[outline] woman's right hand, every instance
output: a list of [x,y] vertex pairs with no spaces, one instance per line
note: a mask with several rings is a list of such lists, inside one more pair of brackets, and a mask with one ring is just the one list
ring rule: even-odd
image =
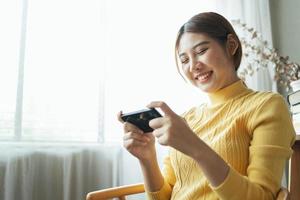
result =
[[134,125],[128,122],[124,122],[121,118],[121,112],[119,112],[118,115],[118,120],[122,123],[123,123],[124,134],[123,139],[123,145],[130,153],[141,161],[145,160],[154,159],[156,156],[155,143],[155,139],[152,133],[144,133],[138,128]]

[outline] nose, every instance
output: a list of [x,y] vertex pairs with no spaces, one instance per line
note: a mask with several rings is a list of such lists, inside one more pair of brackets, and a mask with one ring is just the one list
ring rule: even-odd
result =
[[201,62],[195,58],[192,58],[190,61],[190,65],[189,70],[190,72],[199,71],[201,67]]

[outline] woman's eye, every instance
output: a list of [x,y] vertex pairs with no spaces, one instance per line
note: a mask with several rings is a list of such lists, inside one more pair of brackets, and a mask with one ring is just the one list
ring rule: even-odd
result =
[[196,53],[201,55],[205,53],[208,49],[209,48],[205,48],[205,49],[196,50]]
[[188,59],[181,59],[181,63],[184,64],[186,64],[188,61]]

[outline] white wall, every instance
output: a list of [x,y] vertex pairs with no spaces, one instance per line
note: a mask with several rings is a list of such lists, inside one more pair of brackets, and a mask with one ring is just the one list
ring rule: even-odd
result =
[[295,62],[300,63],[300,4],[300,0],[270,0],[271,18],[272,23],[273,39],[274,48],[278,49],[281,54],[285,56],[288,56],[292,59],[290,60]]

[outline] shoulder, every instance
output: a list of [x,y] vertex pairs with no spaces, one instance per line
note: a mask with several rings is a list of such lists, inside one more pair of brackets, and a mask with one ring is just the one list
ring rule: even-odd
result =
[[286,101],[285,101],[283,96],[277,93],[271,92],[267,92],[253,91],[244,97],[244,101],[245,103],[253,106],[256,110],[259,109],[268,104],[270,106],[279,106],[287,107]]
[[285,124],[290,124],[291,120],[290,112],[287,104],[285,100],[284,101],[284,97],[279,94],[270,92],[260,92],[256,95],[257,99],[253,102],[256,102],[255,108],[253,111],[252,119],[250,120],[253,127],[262,123],[263,121],[264,123],[271,122]]
[[246,95],[241,98],[235,102],[234,106],[237,116],[242,116],[246,121],[249,127],[253,127],[256,123],[262,120],[265,120],[284,117],[285,118],[289,118],[289,110],[286,102],[284,99],[284,97],[277,93],[271,92],[265,92],[251,91]]

